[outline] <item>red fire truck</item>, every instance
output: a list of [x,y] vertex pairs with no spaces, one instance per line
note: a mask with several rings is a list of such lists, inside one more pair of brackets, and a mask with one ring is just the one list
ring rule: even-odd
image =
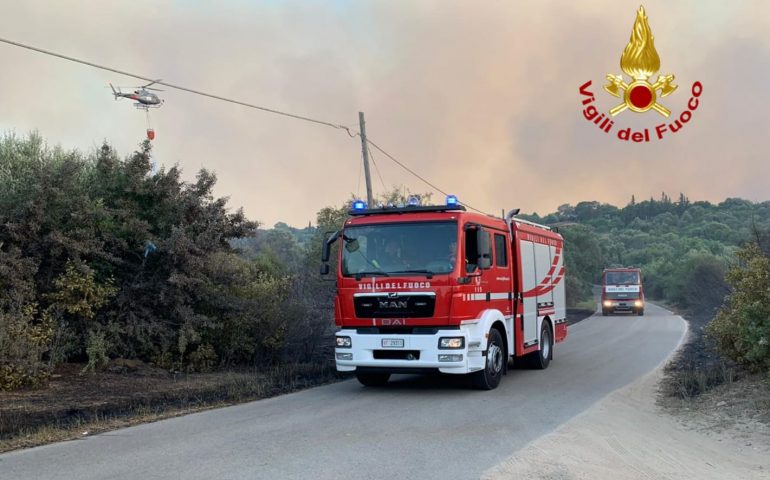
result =
[[608,315],[615,312],[628,312],[635,313],[640,316],[644,315],[644,294],[642,280],[641,270],[637,268],[608,268],[603,271],[602,278],[602,290],[601,294],[602,308],[602,312],[604,316]]
[[469,212],[450,194],[444,206],[421,206],[415,201],[404,207],[367,209],[364,201],[355,202],[343,229],[330,235],[324,244],[321,273],[329,273],[331,244],[341,242],[336,264],[335,322],[341,328],[336,334],[335,358],[338,371],[354,371],[359,381],[366,386],[384,385],[392,373],[426,373],[438,371],[453,374],[471,374],[476,386],[483,389],[495,389],[508,367],[509,360],[537,369],[547,368],[552,357],[554,343],[563,341],[567,335],[563,249],[562,237],[547,227],[515,218],[516,210],[501,218]]

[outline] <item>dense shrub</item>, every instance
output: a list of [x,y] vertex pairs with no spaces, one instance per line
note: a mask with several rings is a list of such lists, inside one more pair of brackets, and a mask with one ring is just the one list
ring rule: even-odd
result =
[[[228,347],[209,342],[242,308],[229,302],[240,292],[247,294],[264,279],[279,275],[253,266],[217,270],[216,264],[255,263],[239,258],[229,241],[252,234],[258,224],[248,221],[241,211],[228,212],[226,200],[212,196],[217,177],[203,169],[192,183],[184,182],[177,167],[152,172],[149,142],[123,160],[106,144],[90,155],[46,146],[40,137],[33,135],[23,139],[8,135],[0,141],[0,297],[0,363],[6,375],[5,388],[38,382],[51,367],[63,361],[87,361],[87,371],[101,367],[111,356],[156,361],[170,367],[211,368],[218,358],[215,352]],[[247,299],[251,323],[260,325],[258,350],[268,356],[281,347],[283,336],[268,307],[256,308],[254,302],[268,303],[264,297]],[[286,298],[287,285],[279,285],[285,291],[276,298]]]
[[35,386],[41,384],[48,378],[50,371],[48,363],[44,361],[43,355],[49,348],[53,332],[53,328],[50,316],[46,314],[38,315],[37,311],[33,305],[29,305],[13,315],[0,312],[0,390],[10,390],[24,386]]
[[733,288],[727,303],[719,312],[714,320],[706,329],[722,353],[754,370],[763,371],[770,371],[770,257],[762,251],[758,243],[750,243],[737,253],[740,263],[731,269],[727,275],[727,280]]

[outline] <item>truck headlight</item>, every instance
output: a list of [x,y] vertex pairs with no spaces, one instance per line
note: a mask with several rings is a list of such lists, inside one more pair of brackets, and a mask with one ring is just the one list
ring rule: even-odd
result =
[[636,300],[634,303],[635,306],[638,307],[642,307],[643,305],[643,301],[641,300]]
[[464,341],[464,337],[440,337],[438,347],[440,349],[462,349],[465,345]]
[[612,301],[608,300],[604,300],[603,305],[606,307],[611,307],[612,305]]
[[336,347],[339,348],[351,348],[352,344],[351,338],[348,336],[336,336]]

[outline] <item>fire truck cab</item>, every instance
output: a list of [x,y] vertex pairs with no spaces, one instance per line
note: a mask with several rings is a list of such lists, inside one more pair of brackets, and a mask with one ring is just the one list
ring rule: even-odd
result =
[[393,373],[428,373],[471,374],[476,386],[483,389],[494,389],[507,369],[510,359],[533,368],[545,369],[553,357],[553,346],[567,337],[562,236],[546,227],[514,218],[518,209],[501,218],[469,212],[451,195],[444,206],[407,205],[403,207],[367,209],[364,202],[355,202],[344,227],[328,237],[323,247],[321,273],[329,273],[330,246],[339,240],[336,270],[335,324],[340,328],[336,334],[335,357],[338,371],[353,371],[361,383],[367,386],[383,385]]
[[602,311],[604,316],[617,312],[627,312],[634,313],[640,316],[644,315],[644,307],[645,303],[642,279],[641,270],[637,268],[608,268],[603,271],[602,278],[602,289],[601,293]]

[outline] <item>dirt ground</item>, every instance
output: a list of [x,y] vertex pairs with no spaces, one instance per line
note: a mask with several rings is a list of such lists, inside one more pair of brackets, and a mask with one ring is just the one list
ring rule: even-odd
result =
[[657,402],[664,410],[680,419],[685,424],[702,432],[726,432],[738,438],[750,437],[754,431],[770,431],[770,385],[766,376],[752,373],[719,355],[705,336],[704,328],[710,320],[710,315],[689,315],[685,313],[684,317],[689,324],[688,338],[680,350],[664,368]]
[[685,317],[689,325],[688,335],[684,343],[668,363],[635,383],[613,393],[595,406],[548,435],[539,439],[484,474],[484,479],[533,478],[553,480],[654,479],[728,479],[733,480],[770,479],[770,390],[765,376],[750,374],[722,358],[708,343],[703,330],[710,317],[690,315]]
[[615,392],[582,414],[548,435],[539,439],[484,474],[482,478],[489,479],[531,478],[557,480],[614,480],[685,479],[746,480],[770,478],[770,428],[759,422],[752,422],[743,433],[731,428],[704,432],[694,428],[689,421],[663,411],[656,403],[657,390],[663,374],[659,369],[631,385]]

